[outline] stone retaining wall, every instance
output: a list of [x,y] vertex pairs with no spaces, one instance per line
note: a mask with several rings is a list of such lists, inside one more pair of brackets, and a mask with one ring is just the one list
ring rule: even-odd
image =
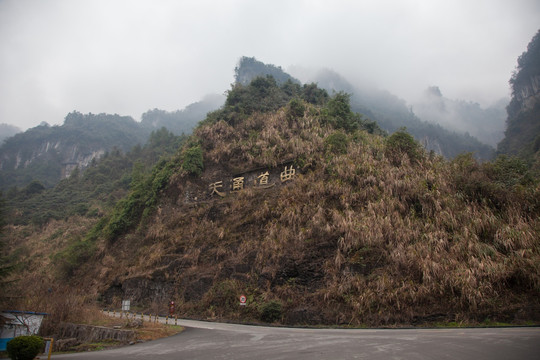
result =
[[63,323],[60,327],[57,337],[59,339],[75,338],[83,343],[96,342],[104,340],[114,340],[127,343],[135,339],[135,331],[115,329],[105,327],[97,326]]

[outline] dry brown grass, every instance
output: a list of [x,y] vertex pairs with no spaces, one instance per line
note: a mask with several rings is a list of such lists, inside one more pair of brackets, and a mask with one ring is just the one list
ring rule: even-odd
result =
[[[399,160],[399,166],[385,157],[385,139],[360,132],[350,135],[346,155],[325,154],[324,140],[333,132],[332,128],[320,126],[312,109],[290,127],[283,110],[270,114],[256,114],[234,128],[224,122],[201,126],[196,133],[204,148],[205,166],[204,181],[211,180],[212,176],[261,167],[273,167],[293,158],[300,173],[293,182],[264,191],[247,190],[222,199],[188,204],[182,201],[188,183],[197,181],[180,173],[172,178],[169,190],[173,197],[163,199],[155,216],[146,226],[120,239],[111,248],[101,247],[100,257],[79,276],[93,283],[91,296],[107,290],[107,286],[138,276],[170,284],[174,290],[168,295],[177,301],[179,313],[200,317],[252,320],[257,318],[259,305],[277,299],[283,304],[284,320],[299,310],[310,309],[317,322],[329,324],[376,325],[411,324],[441,313],[447,321],[476,321],[488,317],[509,321],[521,321],[520,316],[540,320],[537,298],[540,293],[540,219],[532,201],[526,202],[520,189],[496,189],[494,193],[503,201],[494,205],[488,199],[472,198],[465,188],[468,168],[425,154],[412,165],[405,154]],[[243,312],[236,306],[239,293],[249,294],[251,303]],[[157,311],[163,311],[165,304],[157,302],[155,298],[136,300]],[[484,181],[480,166],[476,166],[471,181]],[[530,310],[520,315],[515,311],[519,307]],[[540,195],[540,189],[528,189],[529,193]]]

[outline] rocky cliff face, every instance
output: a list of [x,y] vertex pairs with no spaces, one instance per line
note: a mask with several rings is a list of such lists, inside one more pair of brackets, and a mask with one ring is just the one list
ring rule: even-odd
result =
[[118,115],[69,113],[62,126],[51,126],[44,124],[31,129],[7,139],[0,148],[0,189],[6,190],[14,186],[23,187],[33,180],[37,180],[46,186],[52,186],[64,178],[69,176],[75,168],[84,169],[95,159],[116,148],[121,151],[126,152],[132,149],[135,145],[144,143],[153,129],[142,126],[130,117],[122,117]]
[[516,100],[521,106],[521,110],[526,111],[533,109],[534,105],[540,100],[540,74],[535,76],[531,76],[526,82],[522,84],[514,90],[514,95]]
[[540,170],[540,58],[540,31],[538,31],[529,44],[527,50],[518,59],[518,65],[516,70],[510,79],[510,83],[512,87],[512,99],[507,108],[508,117],[506,122],[507,126],[505,133],[505,137],[498,145],[498,152],[500,153],[519,157],[538,170]]
[[44,142],[35,144],[29,148],[19,149],[15,151],[5,152],[1,155],[0,162],[0,170],[14,170],[27,168],[31,165],[52,159],[57,159],[61,164],[63,169],[61,178],[68,177],[73,169],[78,168],[82,169],[87,167],[93,159],[99,159],[106,151],[105,147],[100,147],[92,149],[86,149],[82,148],[77,144],[59,141],[55,142],[45,141]]

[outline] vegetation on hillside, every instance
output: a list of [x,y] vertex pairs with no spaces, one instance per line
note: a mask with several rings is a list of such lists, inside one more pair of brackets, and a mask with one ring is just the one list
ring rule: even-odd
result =
[[[328,121],[334,113],[329,99],[324,106],[301,101],[305,112],[292,117],[289,105],[275,111],[257,112],[231,123],[232,108],[213,115],[195,131],[204,155],[204,171],[197,182],[201,188],[225,175],[257,168],[271,168],[292,160],[301,174],[286,186],[260,191],[250,189],[208,202],[184,203],[185,194],[195,186],[186,174],[176,171],[160,202],[158,215],[141,231],[118,237],[116,245],[124,251],[132,243],[145,244],[143,251],[131,250],[128,255],[112,250],[114,256],[126,259],[117,266],[131,266],[132,272],[120,280],[121,288],[112,287],[104,293],[106,301],[113,301],[113,292],[137,293],[142,283],[162,291],[139,296],[137,301],[148,306],[176,299],[183,314],[212,318],[245,319],[301,324],[406,324],[434,321],[482,321],[487,318],[510,322],[538,319],[540,313],[536,300],[540,290],[539,216],[540,208],[538,182],[518,160],[500,157],[496,162],[480,164],[468,153],[449,162],[424,152],[419,144],[403,130],[387,138],[368,134],[365,127],[353,128],[338,125],[354,114],[340,112],[340,121]],[[248,295],[248,306],[241,312],[235,299],[241,292]],[[242,102],[231,104],[238,113],[242,114]]]
[[62,178],[62,170],[65,164],[90,160],[97,153],[111,151],[116,148],[126,152],[136,145],[144,143],[150,132],[141,128],[131,117],[123,117],[118,115],[98,114],[82,114],[76,111],[67,115],[63,126],[40,125],[5,140],[0,149],[2,156],[0,176],[0,189],[6,191],[13,187],[24,187],[33,181],[38,181],[48,188],[57,184]]
[[6,193],[7,219],[10,224],[21,225],[34,224],[39,226],[44,225],[52,219],[58,220],[68,218],[75,215],[97,218],[101,216],[127,193],[133,178],[132,170],[135,164],[140,174],[148,173],[160,158],[170,156],[176,152],[185,137],[176,137],[166,129],[162,128],[151,133],[147,143],[144,147],[136,146],[129,152],[125,154],[120,150],[115,148],[110,152],[105,153],[100,160],[93,160],[85,171],[75,170],[68,178],[63,180],[52,188],[47,188],[37,180],[20,189],[12,188]]
[[507,108],[508,117],[507,120],[507,128],[505,132],[505,138],[498,144],[498,152],[513,156],[517,156],[524,160],[531,166],[540,172],[540,55],[540,29],[527,46],[527,50],[518,59],[518,65],[510,80],[510,84],[512,89],[512,98],[510,103]]
[[280,85],[290,81],[299,85],[300,82],[285,72],[281,67],[270,64],[265,64],[257,60],[253,57],[245,57],[245,56],[240,59],[238,64],[235,68],[235,83],[243,85],[248,85],[256,78],[270,76]]
[[184,109],[172,112],[156,109],[145,112],[140,123],[128,116],[104,114],[85,114],[75,111],[67,115],[62,126],[50,126],[46,123],[9,138],[5,142],[0,148],[0,190],[5,192],[27,187],[33,182],[38,182],[46,188],[52,188],[70,173],[66,169],[70,166],[76,166],[80,169],[86,168],[92,159],[96,159],[104,154],[119,150],[125,154],[135,146],[144,144],[153,131],[158,131],[163,127],[176,136],[190,133],[197,123],[206,117],[207,112],[220,108],[224,100],[220,95],[209,95],[199,102],[191,104]]
[[[509,82],[512,88],[512,94],[514,98],[513,100],[519,101],[520,100],[515,98],[520,90],[531,85],[531,80],[540,75],[540,30],[538,30],[529,43],[527,47],[527,50],[522,53],[517,60],[517,68],[514,72]],[[511,116],[515,115],[514,112],[518,110],[513,102],[509,108],[509,115]]]
[[481,142],[476,138],[463,131],[457,132],[453,129],[445,128],[431,121],[424,121],[434,119],[421,119],[416,116],[412,108],[408,107],[405,101],[387,92],[372,88],[367,89],[360,85],[353,85],[338,74],[329,70],[325,70],[318,73],[313,79],[320,87],[330,91],[344,91],[351,94],[351,107],[353,111],[361,113],[377,123],[381,128],[390,133],[397,131],[402,127],[406,127],[408,132],[429,151],[434,151],[438,154],[450,159],[464,152],[472,152],[477,159],[486,160],[492,159],[494,154],[493,148]]
[[6,236],[4,232],[4,228],[6,224],[5,213],[5,202],[4,198],[0,196],[0,293],[3,295],[0,295],[0,304],[6,301],[7,287],[7,279],[13,268],[12,262],[6,254]]
[[[7,225],[11,235],[6,248],[21,263],[13,293],[21,294],[34,310],[55,311],[67,319],[60,304],[70,307],[76,299],[89,304],[97,299],[107,306],[119,306],[122,299],[129,298],[136,309],[165,312],[169,300],[176,301],[178,314],[200,318],[287,323],[365,326],[421,324],[446,321],[472,323],[493,320],[516,323],[540,322],[540,179],[520,160],[502,156],[492,162],[479,163],[471,154],[463,154],[450,161],[427,151],[403,128],[388,136],[374,123],[354,112],[348,93],[329,94],[314,84],[300,85],[288,80],[280,84],[271,77],[258,77],[247,85],[233,85],[223,108],[208,115],[185,143],[169,143],[175,153],[146,172],[141,165],[132,165],[124,183],[123,198],[96,218],[75,213],[37,225]],[[276,176],[259,188],[248,182],[250,173]],[[66,298],[54,305],[44,295],[46,284],[52,284],[51,291]],[[229,179],[246,179],[245,187],[236,191],[224,189]],[[48,192],[37,184],[28,191],[35,197]],[[278,175],[289,167],[296,172],[285,180]],[[209,192],[221,181],[224,187],[222,195]],[[238,306],[238,295],[247,295],[247,306]]]

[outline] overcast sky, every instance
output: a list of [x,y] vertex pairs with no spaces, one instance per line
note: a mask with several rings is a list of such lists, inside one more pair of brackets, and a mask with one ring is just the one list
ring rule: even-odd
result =
[[408,101],[429,86],[437,85],[446,97],[478,102],[485,106],[509,94],[508,81],[520,55],[540,27],[540,0],[387,0],[359,1],[329,0],[323,1],[267,0],[190,0],[0,0],[0,123],[9,123],[25,129],[42,123],[61,124],[69,111],[131,115],[138,121],[142,113],[153,108],[172,110],[180,109],[210,93],[224,93],[233,81],[234,68],[241,56],[253,56],[264,62],[282,66],[285,70],[297,67],[333,69],[349,79],[374,83]]

